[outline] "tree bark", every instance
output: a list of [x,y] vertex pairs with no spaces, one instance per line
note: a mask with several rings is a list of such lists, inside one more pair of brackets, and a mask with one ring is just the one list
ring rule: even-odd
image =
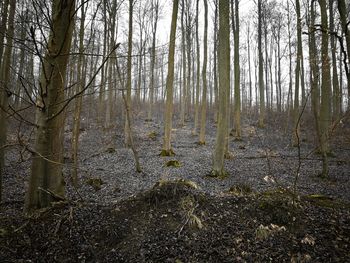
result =
[[[1,73],[0,80],[0,203],[2,199],[2,188],[3,172],[5,165],[5,151],[4,147],[6,143],[7,131],[7,118],[8,102],[8,98],[11,94],[11,84],[10,73],[12,53],[12,49],[14,34],[14,22],[16,6],[16,0],[12,0],[10,4],[9,15],[8,19],[7,40],[7,44],[4,53],[3,62],[2,60],[0,75]],[[6,3],[5,4],[4,8],[7,8]]]
[[213,160],[213,168],[212,175],[217,177],[218,176],[223,176],[227,173],[224,170],[224,162],[225,146],[227,133],[228,121],[227,123],[228,109],[227,97],[229,96],[230,80],[230,44],[229,40],[230,36],[229,21],[229,8],[227,8],[227,0],[219,0],[219,34],[218,38],[219,42],[218,48],[219,70],[219,102],[218,121],[218,125],[216,137],[216,142]]
[[75,99],[75,108],[73,121],[72,144],[72,157],[73,161],[72,178],[72,182],[74,186],[78,186],[78,148],[80,129],[81,112],[82,108],[82,102],[83,94],[80,94],[84,87],[85,83],[85,77],[83,74],[83,65],[85,61],[83,53],[84,51],[84,44],[85,22],[85,4],[83,0],[80,7],[81,15],[80,19],[79,40],[79,53],[77,69],[77,87],[76,91],[78,95]]
[[[238,0],[235,0],[235,7],[234,18],[233,19],[235,23],[234,24],[234,74],[235,78],[234,87],[234,119],[235,137],[237,140],[241,140],[241,105],[240,82],[240,70],[239,37],[239,32],[240,28],[239,23],[239,4]],[[233,0],[231,0],[232,10],[233,8]]]
[[171,131],[172,127],[173,105],[173,93],[174,71],[174,60],[175,52],[176,30],[177,22],[178,6],[179,0],[173,0],[173,7],[171,24],[171,28],[169,44],[168,65],[168,73],[166,83],[166,104],[164,120],[165,120],[164,135],[164,141],[161,154],[163,156],[169,156],[174,154],[174,153],[171,147]]
[[[127,80],[126,87],[127,91],[126,102],[127,102],[126,109],[127,107],[130,111],[132,110],[131,103],[131,95],[132,75],[131,77],[132,71],[132,49],[133,21],[133,6],[134,0],[129,0],[129,23],[128,44],[128,48],[127,69]],[[128,118],[125,118],[125,133],[124,131],[125,137],[125,144],[128,148],[130,145],[130,136],[129,129],[130,125],[128,122]]]
[[322,45],[321,43],[322,64],[321,97],[320,122],[320,139],[321,153],[323,158],[323,162],[322,177],[328,177],[328,164],[327,155],[329,151],[329,131],[328,131],[330,123],[330,108],[331,92],[330,88],[331,86],[330,67],[330,63],[328,53],[328,22],[326,2],[322,0],[319,1],[321,12],[321,23],[323,31],[322,32]]
[[258,46],[259,66],[259,85],[260,101],[259,106],[260,110],[259,117],[259,127],[263,128],[265,126],[264,121],[265,123],[265,108],[264,87],[263,68],[263,64],[262,43],[262,0],[258,0]]
[[27,211],[48,206],[53,201],[57,200],[57,197],[63,198],[64,194],[64,181],[62,173],[63,147],[64,125],[64,118],[65,114],[61,111],[61,104],[64,100],[65,79],[69,52],[74,24],[75,0],[68,0],[63,2],[59,0],[53,0],[52,7],[52,21],[50,34],[46,53],[40,79],[40,85],[41,89],[37,104],[37,111],[36,113],[37,125],[35,145],[35,152],[33,157],[29,187],[27,194],[25,207]]
[[201,117],[201,123],[199,140],[199,144],[205,144],[206,121],[207,103],[207,56],[208,50],[207,46],[208,17],[208,5],[207,0],[203,0],[204,4],[204,11],[205,9],[204,20],[204,49],[202,75],[203,87],[202,98]]

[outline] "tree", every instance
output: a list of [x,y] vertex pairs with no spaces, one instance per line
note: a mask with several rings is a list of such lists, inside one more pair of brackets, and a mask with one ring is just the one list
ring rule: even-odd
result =
[[333,116],[336,121],[340,116],[341,106],[341,96],[339,88],[339,84],[337,68],[336,46],[336,40],[334,34],[331,32],[334,32],[334,11],[333,7],[334,3],[334,0],[330,0],[329,3],[329,16],[330,22],[329,29],[331,33],[330,36],[330,42],[332,58],[332,72],[333,100]]
[[67,0],[63,2],[59,0],[53,0],[52,5],[52,13],[49,38],[46,52],[41,69],[39,98],[38,96],[36,115],[37,125],[35,144],[35,152],[33,157],[29,187],[27,193],[25,206],[27,211],[48,206],[53,201],[63,198],[64,194],[64,181],[62,173],[63,147],[64,121],[64,115],[61,104],[64,100],[65,79],[68,59],[68,55],[70,48],[74,24],[75,4],[75,0]]
[[[350,100],[350,72],[348,67],[350,60],[350,36],[349,23],[347,19],[347,17],[348,11],[346,7],[345,0],[338,0],[338,10],[339,12],[341,25],[344,36],[345,35],[347,47],[347,57],[344,57],[344,64],[346,67],[346,71],[348,90],[348,97]],[[350,108],[350,103],[348,103],[348,108]],[[347,59],[347,63],[346,65],[346,61]]]
[[[233,21],[234,21],[233,25],[234,39],[234,75],[235,79],[234,86],[234,121],[235,135],[236,139],[240,140],[241,138],[241,107],[240,84],[240,60],[239,55],[240,57],[239,50],[239,32],[240,28],[239,25],[239,4],[238,0],[235,0],[235,12],[232,12],[232,16],[234,15]],[[231,7],[233,11],[233,0],[231,0]]]
[[172,126],[173,104],[173,93],[174,71],[175,44],[176,36],[177,19],[178,9],[178,4],[179,0],[173,0],[173,7],[171,24],[171,28],[169,44],[168,63],[168,73],[166,83],[166,102],[165,113],[164,120],[165,118],[164,135],[164,139],[163,146],[161,154],[163,156],[170,156],[174,154],[174,153],[171,147],[171,130]]
[[155,81],[154,81],[156,58],[156,42],[157,26],[159,18],[159,0],[152,0],[152,16],[153,20],[152,29],[152,38],[151,59],[151,66],[150,87],[150,98],[148,116],[148,120],[152,120],[152,109],[154,101],[154,85]]
[[199,21],[199,0],[197,0],[196,7],[196,20],[195,24],[196,28],[196,64],[197,62],[196,69],[196,85],[195,104],[195,110],[194,123],[193,134],[196,134],[199,120],[199,107],[200,87],[200,69],[199,71],[200,65],[200,52],[199,35],[199,31],[198,27]]
[[296,4],[297,26],[297,53],[296,62],[295,77],[294,106],[293,118],[294,122],[293,131],[293,146],[297,146],[299,142],[298,143],[298,138],[300,138],[300,125],[299,98],[299,85],[301,73],[302,48],[301,22],[300,5],[300,4],[299,0],[296,0]]
[[227,120],[228,112],[228,108],[227,97],[229,96],[230,78],[230,49],[229,34],[230,30],[229,21],[229,8],[227,8],[227,0],[219,0],[219,23],[218,48],[219,72],[219,101],[218,122],[218,126],[216,136],[216,142],[213,159],[213,168],[212,175],[216,177],[223,176],[227,173],[224,170],[224,161],[225,147],[227,132],[227,128],[228,124]]
[[207,56],[208,50],[207,45],[208,47],[207,41],[208,21],[208,5],[207,0],[203,0],[204,2],[204,8],[205,12],[204,19],[205,23],[204,30],[204,55],[203,59],[202,78],[203,84],[201,112],[201,124],[200,129],[199,144],[205,144],[206,119],[207,103]]
[[264,89],[263,68],[263,64],[262,43],[262,0],[258,0],[258,47],[259,67],[259,95],[260,93],[259,102],[260,100],[259,106],[260,110],[259,117],[259,127],[264,127],[265,115],[265,106]]
[[330,63],[328,53],[328,46],[329,42],[328,35],[328,19],[326,2],[322,0],[319,0],[319,3],[321,11],[322,40],[321,48],[322,68],[321,93],[320,123],[320,148],[323,160],[322,177],[328,177],[328,166],[327,155],[329,151],[329,128],[331,116],[330,115],[331,84],[330,67]]
[[[128,40],[128,44],[127,65],[127,82],[126,87],[127,91],[126,102],[126,108],[131,111],[131,92],[132,78],[131,73],[132,75],[132,45],[133,25],[133,6],[134,0],[129,0],[129,25]],[[128,118],[125,118],[125,143],[128,147],[131,143],[130,142],[130,132],[129,134],[130,129],[129,128],[131,124],[129,123],[128,122]]]
[[80,19],[79,40],[79,53],[77,69],[77,78],[78,82],[77,87],[77,91],[78,95],[75,100],[75,106],[73,127],[72,140],[72,157],[74,166],[72,172],[72,182],[76,187],[78,183],[78,147],[80,128],[80,124],[82,105],[82,94],[80,94],[85,84],[85,78],[83,74],[84,54],[83,56],[84,48],[84,44],[85,22],[85,4],[83,0],[80,7],[81,15]]
[[[16,4],[16,0],[11,0],[8,18],[8,24],[7,35],[6,40],[7,44],[4,52],[3,59],[0,69],[0,117],[0,202],[2,195],[2,181],[4,165],[5,165],[4,158],[5,153],[4,148],[6,143],[7,127],[7,118],[8,102],[8,98],[11,94],[10,81],[10,73],[12,53],[12,48],[14,36],[14,23]],[[2,21],[7,20],[3,17]],[[4,8],[7,8],[6,2]],[[6,13],[6,10],[3,11]]]

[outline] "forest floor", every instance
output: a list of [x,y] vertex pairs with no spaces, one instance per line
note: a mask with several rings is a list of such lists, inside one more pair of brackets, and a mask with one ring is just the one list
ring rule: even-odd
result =
[[[206,145],[197,145],[198,137],[192,134],[192,122],[183,127],[175,126],[172,133],[173,149],[176,155],[172,157],[160,157],[164,126],[158,122],[146,122],[140,119],[134,123],[135,144],[138,151],[143,172],[136,173],[132,151],[124,147],[124,138],[121,126],[111,130],[105,130],[83,122],[80,140],[79,188],[72,188],[70,181],[72,162],[68,153],[65,157],[64,173],[67,185],[67,200],[30,216],[23,216],[23,202],[30,171],[30,155],[15,147],[8,150],[4,181],[4,192],[3,201],[0,205],[0,262],[236,262],[347,262],[350,256],[350,124],[347,119],[333,132],[331,144],[333,154],[329,157],[330,171],[328,180],[319,177],[322,167],[321,157],[315,151],[313,134],[303,129],[299,159],[298,148],[290,145],[291,137],[284,132],[284,118],[277,116],[263,129],[258,129],[254,121],[246,121],[243,126],[243,137],[241,141],[230,140],[231,158],[224,162],[228,177],[223,179],[210,178],[212,154],[215,143],[215,123],[208,123]],[[71,129],[68,125],[65,131],[65,149],[69,152]],[[178,167],[167,167],[168,161],[178,161]],[[9,142],[16,140],[15,131],[9,137]],[[300,169],[294,193],[294,186],[299,164]]]

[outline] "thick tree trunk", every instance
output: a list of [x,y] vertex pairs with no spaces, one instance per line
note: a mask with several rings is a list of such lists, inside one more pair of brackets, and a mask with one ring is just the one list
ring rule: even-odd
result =
[[27,211],[47,206],[53,201],[60,199],[64,196],[64,181],[62,173],[63,149],[64,121],[64,115],[61,104],[64,100],[64,95],[65,79],[68,59],[68,55],[63,55],[69,53],[74,23],[75,0],[68,0],[64,2],[58,0],[54,0],[52,6],[52,22],[50,35],[40,80],[41,95],[38,99],[36,116],[37,122],[37,126],[35,146],[35,153],[33,158],[29,188],[27,193],[25,206]]
[[179,0],[173,0],[173,7],[172,16],[170,38],[169,43],[168,66],[168,73],[166,83],[166,104],[164,120],[165,121],[164,134],[164,141],[161,154],[163,156],[167,156],[175,154],[171,148],[171,131],[172,127],[173,105],[173,93],[174,71],[174,62],[175,50],[176,30],[177,22],[178,6]]
[[[7,40],[7,44],[5,50],[3,60],[0,69],[0,105],[0,203],[2,199],[2,186],[3,172],[5,164],[4,158],[5,156],[5,150],[4,148],[6,143],[7,129],[7,119],[8,101],[8,97],[11,93],[11,84],[10,73],[12,53],[12,49],[14,34],[14,21],[16,6],[16,0],[12,0],[10,4],[9,15],[8,19]],[[5,8],[7,8],[6,3],[5,4]]]
[[229,15],[229,8],[227,8],[227,0],[219,0],[219,34],[218,38],[219,42],[218,48],[219,70],[219,103],[218,120],[218,124],[215,149],[213,159],[213,167],[212,176],[223,176],[227,173],[224,170],[224,163],[225,145],[227,137],[228,123],[228,103],[227,97],[229,97],[230,81],[230,44],[229,39],[230,37]]

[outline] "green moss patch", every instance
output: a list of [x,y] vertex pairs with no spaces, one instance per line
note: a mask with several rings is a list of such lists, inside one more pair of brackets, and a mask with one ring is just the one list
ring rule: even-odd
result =
[[101,189],[103,182],[101,178],[88,178],[86,181],[87,184],[93,187],[95,191],[101,190]]
[[166,162],[166,166],[169,167],[173,167],[177,168],[181,167],[181,163],[179,161],[175,160],[170,160]]

